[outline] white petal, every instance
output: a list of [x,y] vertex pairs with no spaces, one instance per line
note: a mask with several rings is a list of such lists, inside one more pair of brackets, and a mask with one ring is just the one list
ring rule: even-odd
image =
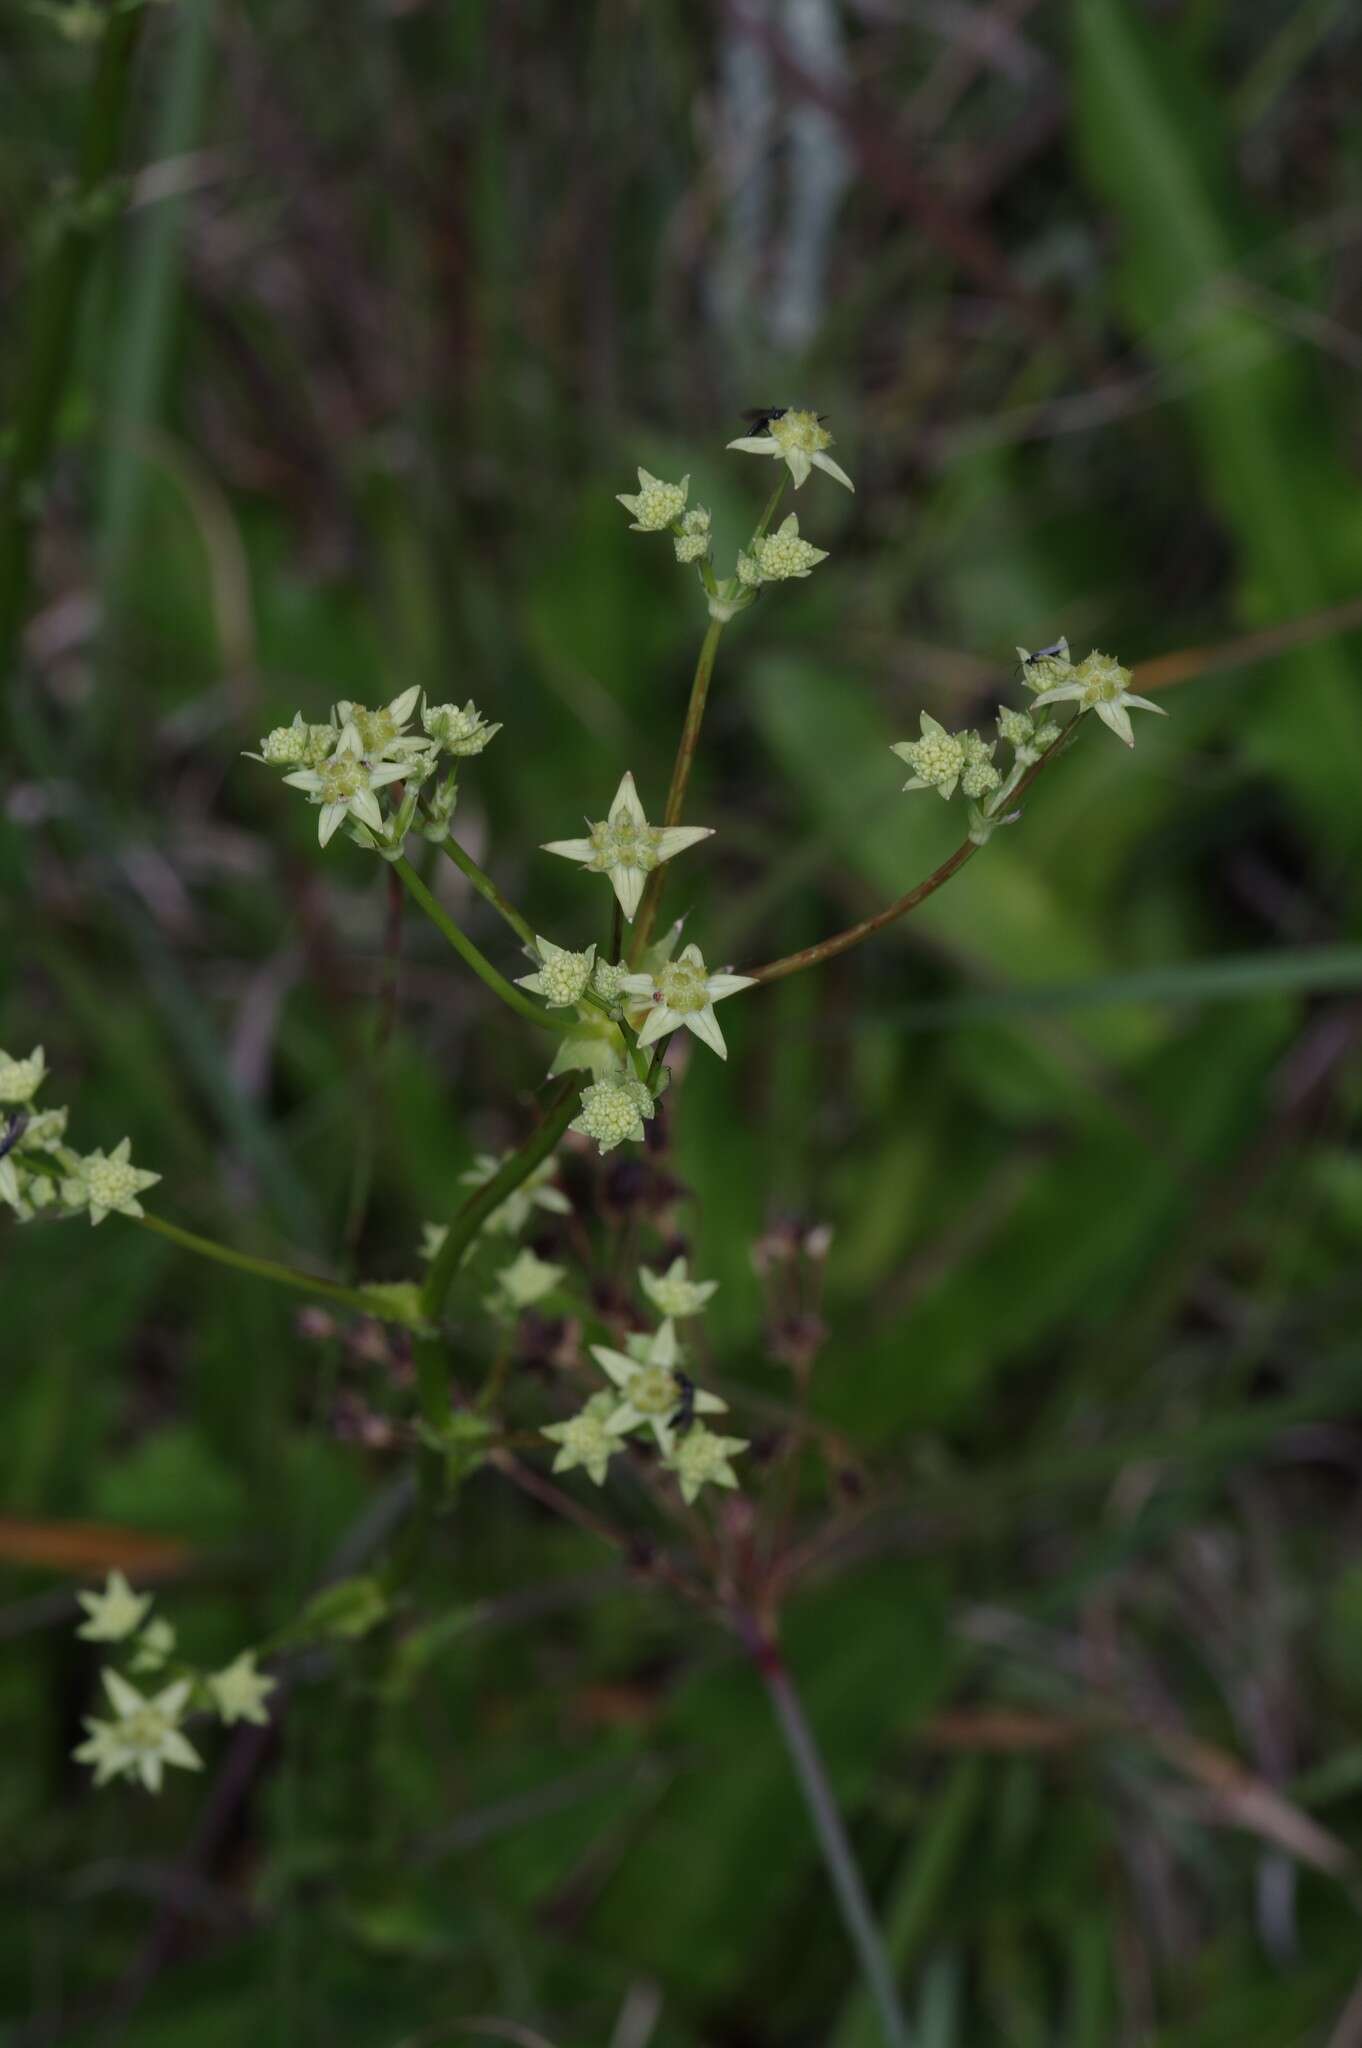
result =
[[679,1028],[684,1019],[664,1004],[660,1004],[651,1010],[643,1025],[637,1034],[637,1043],[641,1047],[652,1043],[668,1033]]
[[683,1021],[688,1029],[722,1058],[727,1059],[726,1044],[712,1005],[708,1004],[702,1011],[687,1013]]
[[635,1361],[608,1347],[593,1344],[590,1349],[597,1362],[616,1385],[624,1388],[639,1369]]
[[726,444],[728,450],[735,450],[761,456],[779,456],[781,451],[777,442],[769,434],[760,436],[741,437]]
[[538,972],[517,978],[516,985],[535,994],[543,995],[542,978]]
[[638,868],[617,868],[610,869],[610,879],[626,919],[631,923],[637,911],[644,887],[644,876]]
[[685,827],[676,826],[661,829],[656,850],[659,861],[670,859],[680,852],[713,835],[715,828]]
[[716,974],[708,977],[706,987],[712,1003],[721,1000],[750,986],[756,985],[755,978],[730,974]]
[[595,851],[592,841],[588,838],[576,838],[543,843],[541,849],[569,859],[585,862],[593,859]]
[[359,790],[350,801],[349,807],[353,815],[360,819],[374,831],[379,832],[383,831],[383,815],[377,800],[371,790]]
[[1134,738],[1128,715],[1121,703],[1116,701],[1102,701],[1093,706],[1099,719],[1128,746],[1133,747]]
[[369,780],[371,787],[381,787],[405,777],[412,771],[410,761],[394,762],[379,761],[370,769]]
[[106,1667],[102,1673],[103,1682],[112,1704],[121,1718],[140,1710],[146,1703],[144,1698],[114,1667]]
[[653,1341],[650,1353],[650,1364],[669,1370],[674,1368],[678,1360],[679,1352],[673,1319],[667,1317],[661,1325]]
[[800,488],[811,473],[811,458],[803,449],[793,448],[786,452],[786,460],[796,489]]
[[1126,693],[1123,699],[1126,706],[1133,706],[1154,712],[1160,715],[1168,715],[1166,707],[1159,705],[1144,697],[1130,693]]
[[812,463],[854,493],[855,486],[850,478],[832,458],[824,453],[818,452],[811,455],[810,459]]
[[414,710],[420,694],[420,685],[414,685],[389,703],[387,708],[390,716],[397,725],[403,725],[408,721]]
[[699,967],[703,972],[705,963],[699,948],[694,942],[689,942],[678,956],[680,960],[692,963]]
[[319,817],[319,844],[325,848],[347,815],[348,806],[344,803],[321,806]]
[[718,1396],[703,1389],[697,1389],[694,1400],[694,1406],[697,1413],[727,1412],[728,1404]]
[[642,973],[633,973],[622,978],[620,986],[623,991],[641,996],[650,997],[654,987],[654,978],[650,975]]
[[298,788],[309,792],[314,792],[321,787],[321,777],[316,771],[308,769],[293,772],[282,778],[286,785]]
[[1067,700],[1080,698],[1084,692],[1085,685],[1077,682],[1071,682],[1055,686],[1031,697],[1031,706],[1041,706]]
[[612,823],[622,816],[628,815],[637,825],[646,825],[646,817],[637,793],[634,778],[631,771],[625,772],[610,806],[608,817]]

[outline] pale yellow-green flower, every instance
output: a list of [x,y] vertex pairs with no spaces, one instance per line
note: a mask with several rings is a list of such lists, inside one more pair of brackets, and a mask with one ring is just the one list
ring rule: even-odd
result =
[[380,834],[384,829],[383,815],[375,791],[410,774],[410,766],[406,761],[377,758],[371,761],[364,759],[360,733],[353,720],[345,726],[331,756],[318,767],[301,769],[285,776],[284,782],[305,792],[320,811],[318,836],[321,846],[327,845],[348,815]]
[[589,837],[548,842],[541,849],[586,865],[591,872],[607,874],[627,920],[634,919],[647,877],[658,865],[713,834],[711,828],[650,826],[637,793],[632,773],[625,772],[605,820],[593,823],[588,820]]
[[[550,1158],[537,1167],[491,1213],[481,1227],[491,1234],[517,1235],[536,1208],[555,1214],[570,1214],[571,1205],[566,1195],[553,1182],[555,1162]],[[459,1176],[460,1184],[475,1188],[483,1186],[496,1175],[512,1156],[508,1151],[500,1155],[478,1154],[471,1166]],[[427,1225],[427,1243],[432,1249],[423,1248],[422,1256],[433,1257],[443,1243],[447,1231],[444,1226]]]
[[707,508],[698,505],[685,512],[679,522],[680,530],[674,542],[676,560],[684,566],[701,559],[708,554],[711,540],[711,516]]
[[88,1619],[77,1631],[78,1636],[86,1640],[108,1642],[120,1641],[137,1632],[153,1603],[153,1595],[135,1593],[125,1575],[116,1568],[108,1574],[103,1592],[83,1591],[77,1593],[77,1601],[85,1609]]
[[47,1071],[43,1046],[38,1046],[25,1058],[15,1058],[0,1050],[0,1104],[28,1104],[41,1085]]
[[92,1766],[97,1787],[117,1777],[138,1780],[151,1792],[159,1792],[166,1765],[195,1770],[202,1768],[201,1760],[181,1731],[179,1726],[190,1697],[191,1681],[180,1679],[151,1698],[145,1696],[113,1669],[105,1669],[101,1676],[116,1716],[113,1722],[87,1717],[88,1739],[73,1752],[75,1760]]
[[535,947],[541,965],[536,971],[519,979],[517,985],[543,997],[549,1007],[572,1007],[581,1000],[591,980],[596,951],[594,943],[584,951],[572,951],[560,948],[541,936],[536,936]]
[[1134,737],[1128,713],[1131,707],[1166,715],[1162,707],[1130,691],[1131,672],[1109,656],[1094,649],[1059,682],[1048,686],[1035,697],[1036,706],[1044,706],[1068,700],[1076,700],[1082,712],[1091,711],[1128,746],[1134,746]]
[[680,519],[687,502],[689,479],[688,475],[678,484],[669,484],[638,467],[639,489],[638,494],[616,494],[618,501],[633,515],[631,531],[659,531],[667,529]]
[[746,1440],[717,1435],[702,1426],[697,1426],[677,1437],[663,1462],[676,1476],[687,1504],[693,1504],[703,1486],[710,1484],[729,1489],[736,1489],[739,1483],[730,1460],[748,1447]]
[[790,513],[775,533],[760,537],[753,542],[750,551],[739,556],[738,575],[745,584],[754,585],[807,576],[815,565],[827,558],[827,551],[819,549],[800,537],[797,514]]
[[644,1123],[655,1115],[655,1102],[647,1086],[633,1075],[622,1073],[607,1073],[583,1089],[579,1114],[570,1125],[571,1130],[595,1140],[602,1156],[624,1141],[642,1142],[645,1136]]
[[688,1261],[684,1256],[678,1256],[664,1273],[656,1273],[645,1266],[639,1268],[639,1278],[644,1293],[662,1316],[679,1320],[699,1314],[718,1288],[718,1281],[699,1282],[690,1280]]
[[727,1058],[727,1046],[715,1014],[715,1003],[755,984],[752,977],[708,972],[698,946],[689,943],[678,957],[649,974],[632,974],[624,978],[622,986],[632,997],[648,1000],[650,1007],[638,1034],[638,1044],[642,1047],[682,1027],[688,1029],[722,1058]]
[[62,1197],[69,1208],[88,1207],[91,1224],[97,1226],[113,1211],[139,1219],[144,1213],[137,1196],[160,1181],[160,1174],[132,1166],[130,1154],[130,1139],[126,1137],[107,1156],[101,1149],[78,1159],[70,1177],[62,1185]]
[[401,759],[426,750],[425,739],[405,733],[421,696],[420,685],[412,685],[382,707],[373,708],[346,699],[336,704],[333,716],[343,735],[352,728],[358,742],[357,748],[371,763],[385,757]]
[[821,469],[849,490],[855,490],[851,479],[826,452],[834,440],[811,410],[787,409],[771,419],[765,432],[736,439],[727,444],[729,449],[784,460],[797,490],[815,467]]
[[471,698],[462,709],[451,703],[424,706],[421,716],[425,732],[442,751],[456,758],[472,757],[480,753],[502,728],[500,723],[488,724]]
[[566,1268],[540,1259],[526,1247],[496,1275],[494,1290],[485,1300],[485,1307],[495,1315],[515,1316],[548,1295],[563,1279]]
[[605,1392],[593,1396],[579,1413],[563,1422],[544,1427],[540,1433],[559,1446],[552,1469],[557,1474],[579,1466],[585,1469],[593,1482],[598,1486],[604,1483],[610,1458],[622,1449],[620,1436],[607,1428],[607,1419],[616,1406],[614,1397]]
[[162,1617],[153,1617],[141,1630],[137,1638],[130,1666],[131,1672],[153,1674],[164,1668],[175,1648],[176,1632],[172,1624]]
[[265,1726],[270,1718],[263,1702],[277,1688],[278,1680],[257,1670],[257,1653],[247,1649],[220,1671],[207,1675],[205,1683],[214,1707],[224,1724],[231,1725],[241,1721]]

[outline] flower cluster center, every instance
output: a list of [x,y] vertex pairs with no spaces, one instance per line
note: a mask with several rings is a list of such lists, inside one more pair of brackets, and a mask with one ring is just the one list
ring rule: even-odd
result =
[[661,1415],[669,1413],[679,1403],[680,1393],[674,1372],[659,1366],[642,1368],[630,1381],[626,1390],[628,1399],[636,1410],[645,1415]]
[[319,770],[320,780],[319,796],[322,803],[327,805],[349,802],[362,790],[368,787],[369,775],[363,763],[348,755],[333,758]]
[[636,869],[647,874],[657,866],[657,846],[661,836],[659,828],[639,823],[627,814],[616,819],[599,822],[590,826],[590,837],[593,848],[593,866],[601,870],[613,868]]
[[683,960],[667,964],[658,974],[655,989],[655,999],[681,1015],[690,1015],[704,1009],[710,1000],[703,966]]
[[831,444],[831,435],[820,425],[816,414],[806,410],[788,410],[779,418],[770,422],[769,431],[782,450],[798,449],[808,453],[820,452]]
[[84,1175],[91,1202],[99,1208],[116,1208],[138,1193],[137,1171],[129,1163],[108,1159],[92,1161],[87,1167]]

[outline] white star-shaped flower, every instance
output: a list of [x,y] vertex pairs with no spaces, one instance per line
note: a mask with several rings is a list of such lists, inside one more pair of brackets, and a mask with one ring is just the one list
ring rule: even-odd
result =
[[424,706],[421,714],[424,730],[438,748],[457,759],[479,755],[502,728],[500,723],[488,724],[471,698],[462,709],[452,703]]
[[334,708],[333,721],[340,728],[342,741],[347,730],[353,729],[357,742],[356,750],[371,762],[387,756],[396,759],[427,751],[426,738],[405,732],[421,696],[420,685],[413,685],[383,706],[374,708],[348,700],[341,701]]
[[672,1320],[668,1318],[645,1344],[638,1359],[605,1346],[591,1345],[592,1355],[618,1388],[620,1399],[605,1426],[618,1436],[640,1427],[650,1428],[663,1452],[671,1451],[678,1415],[688,1406],[692,1414],[726,1411],[727,1404],[713,1394],[690,1386],[679,1374],[680,1353]]
[[817,548],[800,536],[798,516],[791,512],[774,534],[767,534],[753,541],[751,552],[739,555],[737,566],[740,580],[750,586],[808,576],[814,566],[827,558],[827,551]]
[[[561,1189],[551,1184],[556,1168],[551,1157],[534,1170],[494,1209],[482,1225],[482,1229],[492,1234],[517,1235],[536,1208],[562,1215],[571,1213],[571,1203]],[[459,1175],[460,1184],[474,1188],[482,1187],[496,1175],[512,1156],[508,1151],[500,1155],[478,1154],[470,1167]],[[428,1224],[421,1256],[431,1258],[437,1254],[447,1233],[447,1226]]]
[[62,1198],[69,1208],[87,1207],[92,1225],[98,1226],[112,1210],[139,1219],[144,1213],[137,1196],[161,1180],[159,1174],[133,1166],[130,1157],[130,1139],[126,1136],[107,1156],[100,1150],[80,1158],[71,1177],[62,1184]]
[[571,1130],[594,1140],[602,1157],[624,1141],[641,1142],[645,1139],[645,1123],[655,1115],[655,1100],[647,1085],[630,1073],[606,1072],[582,1091],[580,1111],[569,1126]]
[[849,490],[854,491],[854,485],[848,475],[824,451],[833,444],[833,438],[822,425],[817,415],[809,410],[789,409],[770,419],[767,430],[759,434],[737,438],[728,444],[728,449],[785,460],[797,490],[815,467],[821,469]]
[[325,847],[348,815],[380,835],[384,829],[383,814],[374,792],[383,786],[405,778],[410,772],[410,762],[383,758],[365,759],[358,727],[352,722],[347,723],[331,756],[318,767],[301,769],[285,776],[284,782],[305,792],[320,809],[318,841]]
[[622,986],[633,997],[646,999],[651,1006],[638,1034],[638,1044],[642,1047],[682,1027],[691,1031],[722,1058],[727,1058],[726,1044],[714,1011],[715,1003],[754,984],[753,977],[709,973],[698,947],[692,943],[674,960],[659,966],[654,974],[636,974],[625,977]]
[[277,1689],[278,1679],[258,1671],[256,1651],[246,1650],[222,1670],[207,1676],[205,1682],[214,1706],[225,1726],[244,1721],[265,1726],[270,1718],[264,1704],[271,1691]]
[[699,1313],[718,1289],[718,1281],[699,1282],[690,1280],[688,1262],[685,1257],[677,1257],[663,1274],[656,1273],[646,1267],[639,1267],[639,1278],[643,1291],[661,1315],[676,1319],[683,1319]]
[[153,1595],[135,1593],[121,1570],[112,1570],[108,1575],[103,1592],[81,1591],[75,1596],[89,1618],[76,1632],[82,1639],[107,1642],[120,1641],[135,1633],[153,1604]]
[[734,1490],[740,1484],[729,1460],[748,1447],[747,1440],[717,1435],[698,1425],[677,1438],[663,1462],[677,1476],[684,1499],[692,1505],[702,1487],[711,1484]]
[[713,834],[711,827],[658,827],[648,824],[631,772],[624,773],[605,821],[588,822],[589,837],[545,843],[543,850],[584,864],[593,872],[607,874],[626,918],[633,921],[647,877],[658,865]]
[[139,1780],[151,1793],[159,1792],[166,1764],[192,1770],[202,1768],[201,1759],[178,1728],[192,1691],[190,1681],[181,1679],[148,1699],[113,1669],[105,1669],[101,1677],[117,1717],[114,1721],[87,1718],[88,1739],[73,1752],[75,1760],[92,1765],[98,1787],[117,1777]]
[[39,1046],[26,1058],[16,1059],[0,1050],[0,1104],[28,1104],[36,1093],[47,1073],[43,1046]]
[[592,1397],[578,1414],[563,1422],[544,1427],[540,1433],[559,1446],[552,1469],[557,1474],[582,1466],[596,1485],[604,1484],[610,1458],[622,1450],[621,1437],[606,1425],[616,1405],[613,1394],[599,1393]]
[[1166,715],[1162,707],[1143,697],[1130,692],[1131,672],[1108,655],[1092,650],[1066,679],[1041,691],[1033,701],[1038,707],[1075,699],[1083,712],[1094,711],[1100,720],[1128,746],[1134,746],[1134,737],[1128,713],[1131,707]]

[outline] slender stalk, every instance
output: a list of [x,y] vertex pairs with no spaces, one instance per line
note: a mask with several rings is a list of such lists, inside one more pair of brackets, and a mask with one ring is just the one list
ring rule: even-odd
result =
[[573,1027],[575,1017],[565,1022],[549,1015],[499,973],[441,906],[404,856],[392,864],[408,892],[483,983],[509,1008],[525,1020],[545,1029],[559,1032]]
[[529,923],[505,897],[492,879],[451,835],[438,842],[441,850],[462,872],[481,896],[488,902],[527,945],[533,945],[536,935]]
[[[680,821],[703,722],[716,654],[725,621],[711,618],[698,655],[686,715],[674,763],[663,819],[664,826],[674,826]],[[654,870],[648,880],[633,929],[629,949],[630,963],[637,962],[646,949],[666,875],[665,863]]]
[[373,1181],[379,1115],[372,1113],[381,1107],[381,1082],[383,1061],[397,1018],[404,895],[399,878],[389,871],[386,879],[388,896],[384,940],[382,976],[377,1000],[372,1045],[359,1050],[355,1076],[357,1100],[356,1132],[343,1240],[347,1255],[347,1270],[351,1270],[364,1228]]
[[218,1263],[301,1293],[325,1300],[380,1320],[388,1319],[382,1301],[360,1290],[324,1280],[298,1269],[252,1255],[189,1231],[158,1216],[145,1214],[138,1220],[142,1227],[189,1251]]
[[490,1181],[479,1187],[453,1218],[442,1246],[430,1266],[420,1299],[423,1311],[432,1322],[439,1317],[450,1287],[464,1255],[485,1220],[556,1147],[577,1109],[579,1090],[578,1076],[569,1075],[552,1101],[541,1125]]
[[754,542],[765,535],[783,496],[788,480],[788,472],[782,464],[781,475],[770,496],[752,536]]
[[111,15],[105,27],[90,90],[74,190],[63,203],[63,217],[53,228],[42,266],[31,287],[32,317],[24,369],[14,410],[14,440],[0,483],[0,672],[5,671],[24,610],[31,540],[31,495],[46,465],[75,347],[81,297],[103,227],[117,215],[115,208],[96,218],[98,194],[116,166],[129,93],[133,59],[147,9],[140,7]]
[[[827,939],[765,965],[745,970],[755,981],[769,983],[836,957],[914,910],[956,874],[980,849],[975,842],[967,838],[921,882],[882,910]],[[1023,797],[1047,764],[1064,752],[1077,730],[1081,719],[1075,716],[1006,797],[1009,805]]]
[[841,1915],[878,2014],[888,2048],[911,2048],[910,2036],[891,1967],[836,1799],[799,1695],[776,1645],[760,1636],[750,1646],[784,1741],[837,1898]]

